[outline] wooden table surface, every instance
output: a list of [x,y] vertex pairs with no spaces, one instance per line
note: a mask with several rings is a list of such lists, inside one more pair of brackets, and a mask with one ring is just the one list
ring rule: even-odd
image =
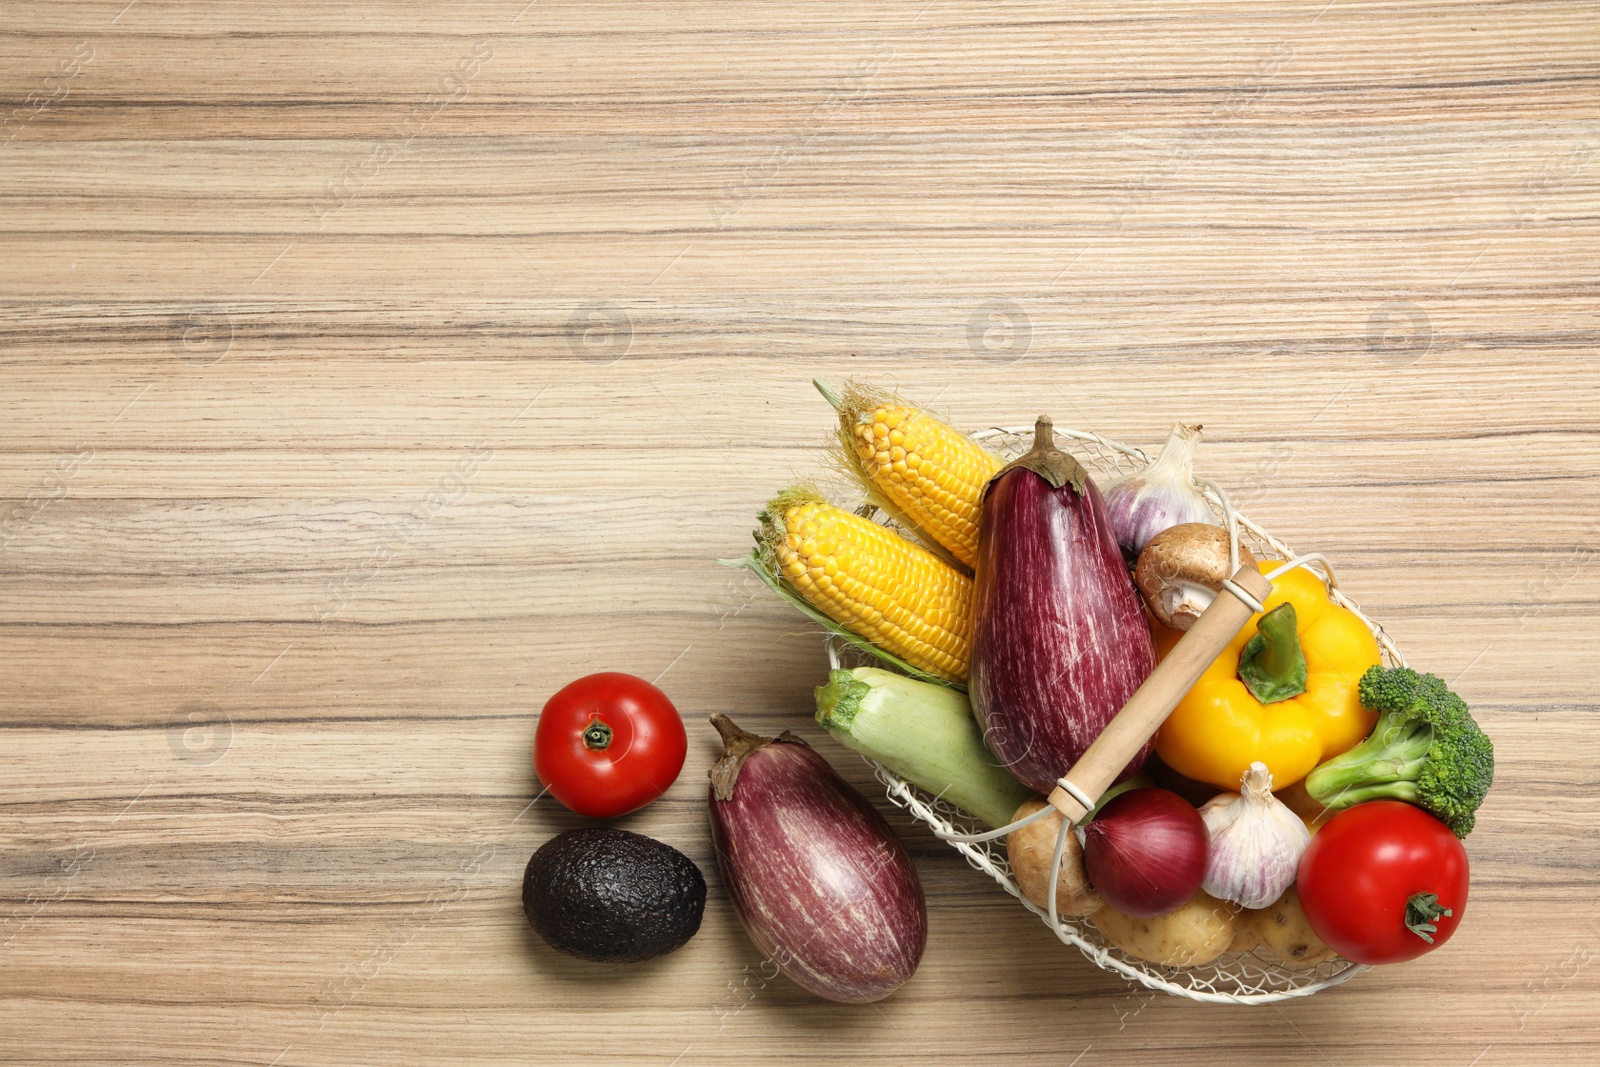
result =
[[[750,1064],[1591,1064],[1600,1059],[1597,786],[1597,276],[1600,272],[1600,21],[1591,2],[817,3],[14,2],[0,10],[0,553],[1,1062],[165,1064]],[[1469,844],[1475,877],[1467,921],[1445,951],[1282,1007],[1210,1007],[1142,992],[1096,969],[875,792],[922,870],[932,934],[916,979],[878,1007],[846,1009],[765,979],[724,893],[704,827],[712,711],[809,737],[864,790],[870,774],[808,720],[820,646],[795,614],[715,559],[741,554],[766,495],[821,468],[831,412],[807,384],[816,375],[887,382],[966,425],[1028,422],[1037,414],[1148,446],[1178,417],[1207,424],[1201,465],[1274,532],[1335,559],[1349,589],[1418,663],[1455,683],[1498,743],[1499,778]],[[601,668],[658,677],[690,723],[690,761],[667,799],[621,823],[686,849],[712,884],[702,933],[678,954],[623,971],[558,958],[530,935],[517,900],[523,862],[542,840],[583,822],[540,794],[528,756],[537,709],[564,680]]]

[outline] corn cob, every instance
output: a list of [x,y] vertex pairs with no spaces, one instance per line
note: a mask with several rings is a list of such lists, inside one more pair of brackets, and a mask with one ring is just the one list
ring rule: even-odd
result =
[[849,382],[842,398],[830,393],[819,381],[814,384],[840,412],[840,441],[855,472],[890,505],[889,511],[932,539],[968,568],[976,567],[980,502],[983,486],[1002,467],[1002,461],[935,416],[876,391]]
[[877,523],[827,503],[812,489],[800,486],[777,496],[762,514],[762,539],[779,573],[806,602],[843,627],[920,670],[953,682],[963,682],[967,672],[971,580],[936,555]]

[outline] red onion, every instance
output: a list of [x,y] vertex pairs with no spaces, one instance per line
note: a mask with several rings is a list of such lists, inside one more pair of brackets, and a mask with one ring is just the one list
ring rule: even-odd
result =
[[1199,890],[1206,871],[1208,840],[1207,828],[1197,809],[1173,792],[1155,788],[1136,788],[1114,796],[1084,828],[1084,861],[1091,883],[1112,908],[1131,917],[1152,917],[1175,910]]

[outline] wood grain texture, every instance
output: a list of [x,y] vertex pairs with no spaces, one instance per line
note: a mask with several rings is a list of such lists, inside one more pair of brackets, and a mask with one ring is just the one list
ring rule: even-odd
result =
[[[1597,705],[1600,215],[1600,23],[1590,2],[838,3],[190,3],[12,1],[0,8],[0,739],[3,1061],[146,1064],[669,1063],[1592,1064],[1599,1058]],[[706,834],[702,778],[717,749],[707,714],[806,736],[864,790],[871,776],[807,720],[823,661],[802,619],[715,559],[743,552],[755,510],[775,487],[821,469],[831,413],[806,382],[851,374],[892,384],[968,426],[1029,423],[1035,415],[1153,446],[1175,417],[1207,425],[1202,464],[1277,534],[1333,556],[1349,589],[1417,662],[1455,681],[1498,743],[1500,777],[1471,840],[1472,907],[1446,951],[1281,1008],[1218,1009],[1139,992],[1089,965],[927,833],[881,803],[922,870],[931,936],[918,977],[875,1010],[827,1005],[764,975],[725,898]],[[528,932],[517,903],[521,866],[540,841],[581,821],[539,795],[527,755],[538,707],[563,680],[603,667],[658,675],[692,726],[689,766],[666,800],[622,822],[687,850],[712,883],[704,931],[679,954],[621,973],[553,956]]]

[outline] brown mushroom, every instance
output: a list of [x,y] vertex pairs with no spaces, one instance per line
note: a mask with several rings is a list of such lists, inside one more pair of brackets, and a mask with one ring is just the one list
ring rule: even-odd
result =
[[[1152,613],[1162,624],[1178,630],[1188,630],[1211,602],[1225,580],[1231,577],[1227,531],[1221,527],[1207,523],[1184,523],[1169,528],[1153,538],[1139,556],[1135,570],[1135,581]],[[1256,560],[1247,547],[1240,544],[1240,565],[1255,566]]]

